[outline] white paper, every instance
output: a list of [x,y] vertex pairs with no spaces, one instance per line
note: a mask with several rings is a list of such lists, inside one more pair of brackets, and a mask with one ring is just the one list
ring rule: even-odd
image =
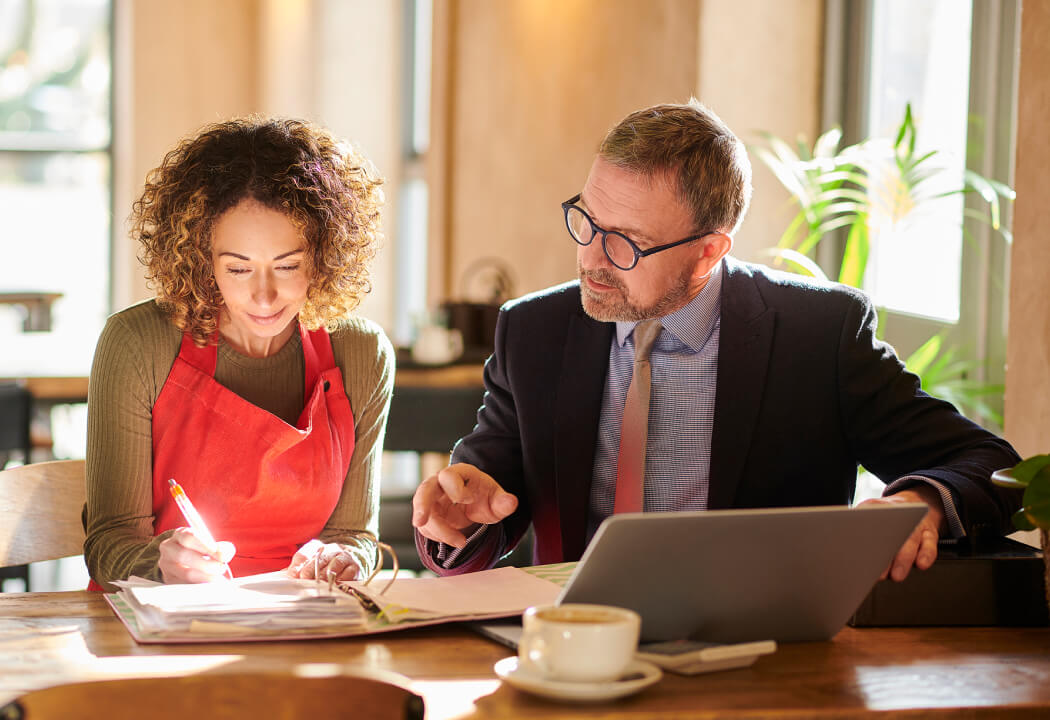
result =
[[282,571],[197,584],[158,584],[135,578],[119,583],[121,595],[133,611],[140,626],[145,630],[159,632],[187,629],[202,622],[222,625],[247,631],[272,631],[360,624],[364,622],[364,610],[356,598],[338,589],[329,591],[327,584],[292,578]]
[[511,615],[519,613],[531,606],[555,603],[561,589],[558,585],[513,567],[506,567],[446,577],[397,579],[380,595],[383,583],[376,583],[366,586],[360,582],[351,582],[350,586],[384,609],[397,608],[412,611],[412,617],[440,616]]

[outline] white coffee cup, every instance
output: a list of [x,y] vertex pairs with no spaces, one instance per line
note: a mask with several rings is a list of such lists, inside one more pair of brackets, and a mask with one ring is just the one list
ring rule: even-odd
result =
[[414,361],[421,364],[442,364],[450,362],[458,358],[463,353],[463,342],[462,335],[459,330],[446,328],[439,325],[424,325],[418,329],[417,337],[411,348],[411,354]]
[[583,682],[603,682],[618,679],[632,660],[637,647],[641,622],[638,614],[628,609],[603,605],[569,604],[530,607],[523,615],[523,633],[519,642],[519,669],[547,680]]

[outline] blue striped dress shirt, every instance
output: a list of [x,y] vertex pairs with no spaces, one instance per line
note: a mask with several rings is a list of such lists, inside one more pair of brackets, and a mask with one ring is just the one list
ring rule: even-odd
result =
[[[685,306],[662,318],[663,329],[652,349],[649,425],[645,465],[644,511],[704,510],[707,506],[712,431],[716,391],[720,322],[720,300],[722,272],[716,269],[701,292]],[[603,519],[612,514],[615,494],[617,461],[624,404],[633,373],[635,322],[617,322],[615,336],[610,348],[609,367],[602,403],[588,516],[588,539],[592,536]]]

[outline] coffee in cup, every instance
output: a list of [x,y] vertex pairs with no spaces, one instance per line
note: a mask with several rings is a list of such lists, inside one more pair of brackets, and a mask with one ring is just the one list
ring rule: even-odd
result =
[[632,660],[637,647],[640,629],[640,616],[633,611],[618,607],[589,604],[563,604],[528,608],[523,615],[523,632],[519,644],[519,669],[549,680],[576,682],[601,682],[617,680]]

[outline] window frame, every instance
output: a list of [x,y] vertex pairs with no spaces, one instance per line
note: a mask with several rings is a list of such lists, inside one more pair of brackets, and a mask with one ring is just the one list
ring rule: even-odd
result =
[[[966,220],[960,271],[960,317],[955,324],[885,310],[885,339],[897,348],[902,360],[934,334],[944,331],[946,346],[956,347],[961,359],[975,363],[970,380],[1002,386],[1005,376],[1007,299],[1009,282],[1009,247],[996,232],[981,222]],[[1021,0],[983,0],[972,3],[972,16],[968,116],[983,118],[983,126],[969,124],[967,145],[983,148],[979,158],[966,157],[967,168],[1012,186],[1014,170],[1020,21]],[[843,145],[853,144],[866,137],[871,95],[873,11],[878,0],[825,0],[824,75],[821,119],[823,128],[839,125],[843,130]],[[834,277],[844,250],[845,235],[818,246],[817,263]],[[985,211],[980,199],[967,194],[965,209]],[[1001,205],[1003,227],[1010,226],[1011,210],[1008,202]],[[991,404],[1001,407],[1001,395]],[[989,418],[972,418],[988,424]]]

